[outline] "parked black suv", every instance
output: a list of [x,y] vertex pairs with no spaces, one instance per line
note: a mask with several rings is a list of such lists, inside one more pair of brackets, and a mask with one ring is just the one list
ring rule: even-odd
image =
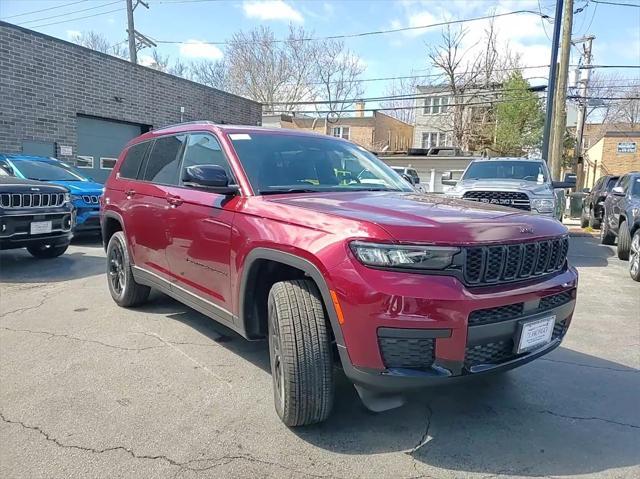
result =
[[581,216],[581,225],[583,228],[589,226],[594,229],[599,229],[601,225],[604,207],[604,203],[606,198],[620,177],[612,175],[607,175],[598,179],[594,186],[583,201]]
[[26,247],[29,252],[36,258],[53,258],[63,254],[66,250],[72,237],[72,229],[74,222],[74,212],[67,189],[61,186],[7,176],[5,172],[0,171],[0,250]]
[[601,231],[601,240],[603,244],[613,245],[617,236],[618,241],[617,252],[620,259],[625,260],[629,259],[633,244],[637,244],[638,239],[633,237],[639,234],[640,224],[640,172],[632,172],[621,177],[605,200],[604,207],[604,213]]

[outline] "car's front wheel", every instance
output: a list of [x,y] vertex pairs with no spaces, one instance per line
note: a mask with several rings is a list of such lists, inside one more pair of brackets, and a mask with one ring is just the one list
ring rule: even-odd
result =
[[36,258],[41,259],[49,259],[57,257],[61,255],[68,249],[69,243],[55,245],[47,243],[37,245],[29,246],[28,245],[27,249],[30,254]]
[[623,221],[620,225],[618,232],[618,239],[617,254],[620,260],[628,260],[630,251],[631,241],[631,237],[629,229],[626,221]]
[[149,296],[150,288],[135,282],[132,271],[125,237],[122,232],[117,232],[110,237],[107,249],[107,277],[110,294],[114,300],[119,306],[126,307],[136,306],[145,302]]
[[269,346],[276,413],[287,426],[301,426],[321,422],[328,417],[332,409],[334,392],[333,361],[329,329],[319,291],[314,282],[307,280],[291,280],[275,283],[271,289],[268,298],[268,324]]
[[632,239],[630,248],[629,263],[629,272],[632,279],[640,283],[640,227],[635,232]]

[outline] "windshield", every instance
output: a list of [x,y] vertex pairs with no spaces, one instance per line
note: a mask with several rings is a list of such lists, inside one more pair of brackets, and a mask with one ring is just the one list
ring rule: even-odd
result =
[[71,167],[61,162],[54,163],[45,161],[21,160],[13,162],[15,168],[23,176],[29,179],[45,181],[87,181],[87,179],[74,171]]
[[475,179],[511,179],[538,182],[542,183],[547,181],[547,176],[546,169],[542,163],[537,161],[516,160],[504,161],[499,161],[491,160],[474,162],[470,164],[462,179],[464,180]]
[[268,133],[256,132],[249,134],[228,134],[254,191],[258,194],[297,192],[373,190],[380,191],[411,191],[404,180],[369,152],[355,145],[329,138],[292,135],[275,135]]
[[640,198],[640,177],[637,177],[632,179],[631,190],[631,196],[633,197]]

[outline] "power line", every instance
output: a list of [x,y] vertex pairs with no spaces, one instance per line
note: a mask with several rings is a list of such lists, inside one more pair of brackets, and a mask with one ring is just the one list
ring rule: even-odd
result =
[[21,13],[2,18],[2,20],[5,20],[18,17],[30,15],[35,13],[39,13],[69,6],[88,1],[89,0],[79,0],[65,4],[32,11],[26,12]]
[[73,21],[85,19],[117,12],[120,12],[126,10],[125,8],[116,8],[118,9],[109,10],[104,12],[72,18],[70,19],[47,23],[38,25],[30,26],[31,29],[40,28],[52,25],[71,22]]
[[617,2],[600,0],[589,0],[597,4],[602,4],[618,6],[640,8],[640,4],[634,4]]
[[[426,25],[371,31],[348,34],[333,35],[322,37],[310,37],[287,40],[279,39],[271,41],[242,42],[245,44],[253,44],[297,42],[345,39],[348,38],[356,38],[368,36],[417,30],[435,27],[444,26],[501,17],[526,13],[545,18],[549,18],[548,16],[529,10],[517,10],[514,11],[463,19],[440,22]],[[203,44],[220,45],[227,45],[233,42],[228,41],[202,41]],[[182,44],[186,41],[165,40],[157,40],[157,43],[170,44]]]
[[29,23],[36,23],[47,20],[55,18],[63,17],[74,14],[98,9],[111,5],[117,4],[118,3],[122,3],[122,0],[116,0],[116,1],[105,3],[101,5],[91,7],[79,10],[75,10],[73,11],[55,15],[36,19],[29,20],[18,24],[19,25],[25,25]]
[[605,68],[611,68],[630,69],[640,69],[640,65],[599,65],[581,66],[577,65],[579,69],[584,69]]

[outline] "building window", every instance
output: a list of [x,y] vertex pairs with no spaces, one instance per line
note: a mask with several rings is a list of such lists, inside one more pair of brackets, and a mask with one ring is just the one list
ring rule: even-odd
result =
[[101,159],[100,157],[100,167],[101,169],[110,170],[114,168],[117,161],[117,159],[115,158],[102,157]]
[[426,115],[432,115],[436,114],[445,113],[448,111],[450,101],[448,96],[437,96],[433,97],[429,97],[425,98],[424,103],[423,113]]
[[451,138],[450,134],[442,132],[423,132],[422,135],[422,148],[443,147],[450,146],[451,142]]
[[340,127],[336,127],[332,128],[332,136],[349,140],[350,138],[350,127],[346,126],[338,126]]
[[76,167],[81,168],[94,168],[94,158],[91,156],[78,156],[75,162]]

